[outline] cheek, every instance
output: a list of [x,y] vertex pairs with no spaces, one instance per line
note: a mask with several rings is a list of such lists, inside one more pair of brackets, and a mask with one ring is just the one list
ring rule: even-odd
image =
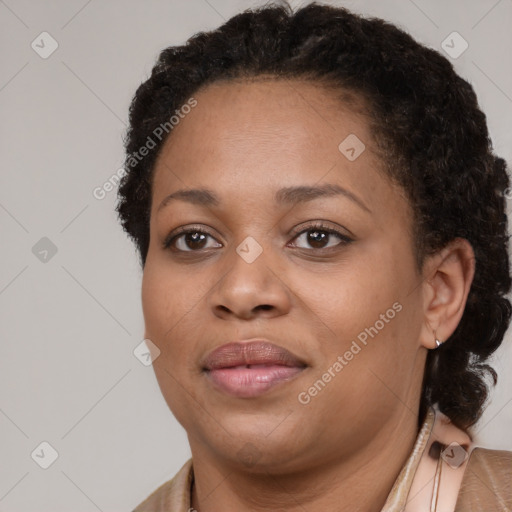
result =
[[381,244],[378,250],[358,251],[358,257],[350,260],[350,264],[331,273],[328,278],[321,277],[323,285],[316,288],[310,285],[311,292],[308,297],[308,308],[322,321],[318,323],[326,334],[319,347],[322,354],[321,369],[331,366],[340,355],[347,361],[343,371],[344,375],[364,386],[365,379],[372,378],[370,370],[393,382],[400,376],[395,370],[410,367],[416,352],[420,321],[418,314],[421,305],[418,301],[418,287],[415,293],[410,293],[415,286],[414,266],[405,255],[401,256],[400,247]]
[[146,327],[155,333],[161,334],[162,329],[168,330],[182,319],[187,312],[191,310],[199,299],[201,295],[197,292],[199,283],[195,282],[194,277],[187,274],[165,261],[165,257],[148,258],[142,280],[141,295],[143,311]]
[[164,325],[168,324],[171,319],[169,317],[173,310],[168,303],[171,297],[169,291],[173,283],[166,279],[158,279],[158,273],[153,266],[147,263],[143,273],[141,292],[142,307],[146,330],[146,336],[150,338],[160,338],[161,330]]
[[366,328],[373,326],[377,322],[381,327],[380,315],[390,310],[385,320],[393,321],[396,312],[393,308],[393,304],[398,301],[403,294],[402,274],[396,270],[397,266],[392,258],[386,258],[381,249],[378,263],[372,254],[361,251],[345,265],[321,275],[311,276],[296,276],[293,281],[302,290],[307,290],[307,300],[308,310],[336,335],[343,339],[349,336],[355,336]]
[[193,320],[193,311],[198,299],[181,290],[194,290],[194,286],[189,277],[185,278],[177,272],[170,272],[164,265],[155,265],[154,260],[146,263],[141,286],[141,296],[145,327],[145,337],[150,339],[160,350],[160,354],[153,362],[153,369],[163,396],[170,409],[180,423],[185,424],[198,402],[194,397],[194,387],[189,380],[196,371],[193,355],[195,339],[202,339],[197,330],[198,325]]
[[208,331],[210,324],[204,321],[207,315],[204,304],[204,298],[212,284],[204,275],[198,272],[192,273],[171,269],[168,264],[155,264],[154,259],[150,264],[146,264],[142,281],[141,297],[145,327],[145,336],[155,343],[161,351],[159,362],[176,375],[183,375],[190,371],[196,372],[194,356],[197,352],[197,344],[210,337]]
[[[158,346],[162,353],[162,359],[174,360],[174,357],[169,357],[173,351],[174,345],[171,341],[187,313],[192,307],[187,299],[187,295],[182,292],[183,281],[176,272],[171,272],[163,266],[151,262],[146,264],[142,280],[141,297],[145,328],[145,336]],[[185,289],[190,289],[190,281]]]

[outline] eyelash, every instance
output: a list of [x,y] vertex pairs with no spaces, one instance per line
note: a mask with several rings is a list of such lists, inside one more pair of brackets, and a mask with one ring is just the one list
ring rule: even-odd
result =
[[[312,251],[329,252],[337,249],[341,246],[347,245],[353,241],[353,240],[337,230],[324,224],[321,222],[315,222],[293,235],[292,241],[305,233],[316,230],[337,236],[340,240],[340,243],[333,247],[322,248],[318,249],[313,248],[309,249],[302,249],[308,251]],[[167,236],[163,243],[163,249],[183,253],[198,253],[202,250],[191,250],[185,251],[171,247],[174,242],[180,237],[187,234],[196,233],[204,234],[214,238],[211,234],[204,230],[199,226],[190,226],[188,227],[181,227],[176,231]]]

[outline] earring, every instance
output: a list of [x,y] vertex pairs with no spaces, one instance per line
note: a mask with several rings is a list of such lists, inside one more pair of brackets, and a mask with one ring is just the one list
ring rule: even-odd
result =
[[435,331],[434,330],[434,334],[436,346],[437,349],[443,342],[441,340],[437,339],[437,336]]

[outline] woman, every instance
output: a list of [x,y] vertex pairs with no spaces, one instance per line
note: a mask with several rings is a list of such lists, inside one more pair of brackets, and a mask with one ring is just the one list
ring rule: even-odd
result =
[[131,106],[126,165],[117,208],[123,227],[136,243],[143,267],[142,300],[146,336],[155,355],[153,366],[165,400],[188,434],[192,457],[172,480],[164,484],[134,510],[143,511],[287,510],[388,511],[511,510],[511,452],[474,448],[469,429],[480,418],[487,395],[486,376],[497,377],[485,361],[499,346],[510,320],[508,242],[504,192],[509,184],[505,161],[493,154],[485,120],[471,86],[457,75],[446,59],[385,21],[359,17],[344,9],[311,4],[294,13],[289,7],[269,6],[237,15],[215,31],[197,34],[184,45],[163,50],[150,78],[138,88]]

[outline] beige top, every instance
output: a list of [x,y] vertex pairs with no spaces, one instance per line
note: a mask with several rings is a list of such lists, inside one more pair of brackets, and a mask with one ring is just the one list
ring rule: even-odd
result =
[[[404,465],[389,494],[381,512],[474,512],[479,511],[508,512],[512,511],[512,452],[475,448],[467,434],[453,425],[447,417],[435,409],[429,409],[410,455]],[[190,458],[173,478],[159,487],[132,511],[135,512],[194,512],[191,503],[191,492],[193,480],[193,466]]]

